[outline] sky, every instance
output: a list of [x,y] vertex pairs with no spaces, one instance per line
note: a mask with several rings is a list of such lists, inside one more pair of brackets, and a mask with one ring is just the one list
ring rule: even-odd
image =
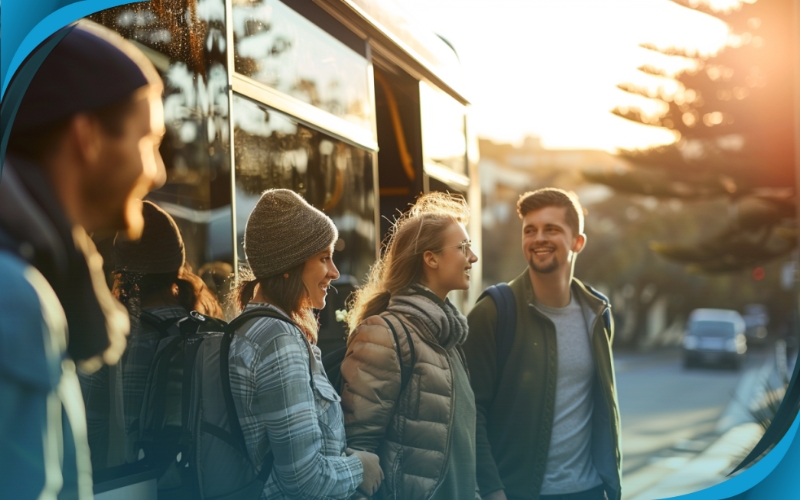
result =
[[[727,26],[717,19],[677,5],[667,0],[465,0],[395,0],[416,20],[450,41],[459,54],[465,81],[465,91],[471,102],[470,122],[480,137],[518,144],[528,135],[539,136],[545,148],[602,149],[612,152],[619,148],[631,149],[672,142],[674,138],[670,131],[636,124],[612,115],[610,111],[617,106],[638,106],[649,112],[658,112],[655,102],[628,94],[617,88],[619,83],[630,82],[655,88],[661,85],[671,88],[665,79],[644,75],[636,69],[645,63],[675,71],[685,63],[639,47],[639,43],[651,43],[661,47],[680,46],[711,53],[723,46],[728,34]],[[712,0],[715,6],[727,8],[737,0]]]

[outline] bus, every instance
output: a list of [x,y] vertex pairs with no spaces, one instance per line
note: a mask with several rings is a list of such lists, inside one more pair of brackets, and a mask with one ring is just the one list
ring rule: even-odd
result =
[[[472,211],[468,230],[474,248],[481,248],[481,198],[477,172],[477,142],[469,123],[467,99],[457,53],[448,42],[413,20],[390,0],[159,0],[120,6],[93,14],[90,19],[115,31],[139,47],[159,71],[165,83],[163,99],[167,131],[160,150],[167,170],[167,183],[148,197],[172,215],[183,234],[188,264],[224,302],[245,259],[242,246],[245,222],[264,189],[290,188],[330,216],[340,231],[334,258],[341,274],[320,317],[319,345],[324,354],[346,343],[345,324],[336,320],[336,311],[345,309],[349,293],[365,281],[392,220],[423,192],[444,191],[464,196]],[[142,471],[111,454],[95,473],[97,498],[157,498],[155,482],[151,471]],[[481,291],[480,260],[472,269],[473,288],[467,293],[455,293],[450,297],[465,313]],[[96,244],[110,267],[112,235],[96,235]]]
[[[245,222],[261,193],[270,188],[291,188],[332,218],[340,232],[335,259],[341,275],[321,317],[320,347],[324,352],[344,344],[344,325],[335,321],[335,311],[343,309],[349,293],[364,281],[379,252],[391,220],[410,205],[420,193],[439,190],[464,195],[473,214],[468,229],[474,248],[481,248],[481,201],[477,170],[477,143],[469,125],[467,100],[457,54],[447,41],[415,22],[390,0],[163,0],[158,2],[130,4],[100,12],[89,17],[135,43],[155,65],[165,82],[164,103],[167,132],[161,149],[168,175],[168,183],[149,197],[172,215],[182,230],[189,264],[223,300],[230,287],[229,275],[238,273],[245,260],[242,246]],[[455,293],[452,299],[465,313],[477,297],[481,276],[480,260],[472,269],[473,289],[468,293]]]

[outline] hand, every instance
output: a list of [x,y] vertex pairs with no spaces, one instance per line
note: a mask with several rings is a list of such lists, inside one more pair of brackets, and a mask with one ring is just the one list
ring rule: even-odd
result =
[[504,492],[504,490],[497,490],[483,497],[483,500],[507,500],[507,498]]
[[348,455],[356,455],[362,463],[363,469],[363,475],[362,482],[359,486],[358,489],[370,497],[376,493],[384,478],[383,472],[381,468],[378,456],[372,453],[360,450],[354,450],[347,448],[346,452]]

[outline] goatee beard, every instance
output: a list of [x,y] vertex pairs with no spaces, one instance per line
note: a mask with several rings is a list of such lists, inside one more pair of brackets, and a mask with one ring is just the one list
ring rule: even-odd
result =
[[551,262],[543,266],[538,266],[534,261],[532,257],[528,262],[529,266],[534,272],[542,274],[549,274],[557,270],[559,266],[559,264],[556,258],[553,258]]

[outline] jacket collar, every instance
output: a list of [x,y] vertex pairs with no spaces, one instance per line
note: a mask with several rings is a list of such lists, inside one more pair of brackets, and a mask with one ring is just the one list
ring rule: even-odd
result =
[[[573,277],[571,285],[571,292],[575,294],[582,305],[588,306],[596,315],[602,314],[607,307],[610,307],[610,304],[591,293],[581,281]],[[525,293],[525,299],[526,303],[534,305],[536,301],[536,297],[528,272],[528,268],[525,269],[514,281],[518,280],[522,282]]]
[[55,292],[66,314],[69,332],[68,351],[75,360],[84,360],[101,354],[113,344],[113,352],[106,353],[109,360],[121,354],[129,328],[128,314],[108,290],[102,268],[102,259],[90,238],[82,228],[71,223],[65,215],[39,166],[27,160],[14,157],[5,160],[0,185],[0,229],[11,243],[11,249],[41,272]]
[[38,167],[26,161],[15,158],[13,166],[7,159],[4,166],[0,188],[0,226],[15,244],[17,254],[36,267],[46,275],[52,273],[63,275],[69,271],[68,251],[65,245],[70,231],[70,226],[63,214],[49,206],[55,197]]

